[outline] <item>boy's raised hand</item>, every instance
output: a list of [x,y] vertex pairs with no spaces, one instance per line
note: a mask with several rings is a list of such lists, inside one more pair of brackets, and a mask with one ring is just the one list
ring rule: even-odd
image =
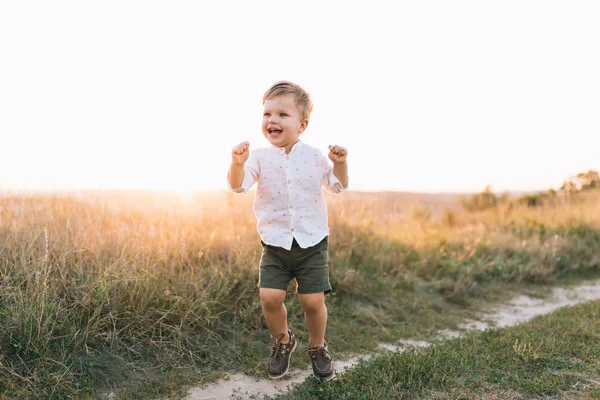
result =
[[334,163],[345,163],[348,152],[344,147],[335,145],[334,146],[330,145],[328,147],[330,151],[328,155],[329,159]]
[[249,148],[249,142],[245,141],[236,146],[232,149],[232,162],[236,164],[244,164],[248,158],[250,153]]

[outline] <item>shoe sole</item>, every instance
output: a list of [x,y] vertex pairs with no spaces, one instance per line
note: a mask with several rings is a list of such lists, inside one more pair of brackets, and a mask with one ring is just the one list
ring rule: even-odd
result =
[[334,378],[335,376],[335,371],[333,371],[331,375],[327,377],[318,377],[322,380],[320,381],[328,381]]
[[291,362],[291,356],[292,354],[295,350],[297,346],[297,339],[291,351],[290,352],[288,360],[288,364],[286,370],[282,372],[282,374],[275,376],[268,374],[269,378],[272,379],[278,379],[282,377],[288,372]]

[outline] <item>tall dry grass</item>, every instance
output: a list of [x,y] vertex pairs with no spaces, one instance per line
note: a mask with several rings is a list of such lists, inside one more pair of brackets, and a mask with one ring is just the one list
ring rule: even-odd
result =
[[[128,192],[90,192],[61,195],[3,196],[0,206],[0,392],[25,397],[60,398],[89,395],[100,388],[143,378],[153,368],[157,374],[193,364],[200,375],[253,363],[254,345],[268,336],[257,295],[258,264],[261,248],[251,207],[252,197],[219,192],[182,195],[132,191]],[[340,316],[356,318],[364,310],[367,319],[372,318],[383,328],[424,309],[407,305],[408,293],[415,304],[423,288],[449,300],[480,295],[488,283],[549,282],[570,274],[596,270],[600,264],[600,193],[591,192],[561,199],[551,206],[529,208],[512,203],[481,213],[462,213],[458,207],[458,198],[380,193],[350,193],[329,197],[331,277],[335,295],[329,302]]]

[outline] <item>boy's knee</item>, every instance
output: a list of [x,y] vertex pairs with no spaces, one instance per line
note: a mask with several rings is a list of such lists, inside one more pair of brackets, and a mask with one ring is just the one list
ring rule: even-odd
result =
[[304,312],[311,313],[319,312],[326,309],[324,298],[321,296],[314,296],[300,295],[300,301]]
[[285,291],[270,289],[260,289],[260,297],[261,303],[264,308],[268,310],[277,310],[283,303],[285,299]]
[[303,308],[304,312],[309,313],[317,313],[323,311],[327,312],[327,309],[324,303],[313,303],[315,304],[310,303],[312,304],[307,304],[303,305]]

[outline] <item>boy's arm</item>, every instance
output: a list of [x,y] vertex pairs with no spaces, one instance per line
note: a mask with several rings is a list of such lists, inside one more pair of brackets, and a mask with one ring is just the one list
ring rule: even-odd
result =
[[338,146],[329,146],[330,151],[329,158],[333,163],[333,167],[324,155],[320,153],[320,165],[322,173],[322,185],[329,193],[338,194],[347,190],[349,182],[348,173],[348,168],[346,160],[347,152],[345,149]]
[[256,181],[258,177],[258,168],[257,161],[254,156],[250,157],[249,142],[243,142],[232,149],[232,161],[228,171],[227,182],[230,190],[237,193],[247,193],[250,188]]
[[245,141],[236,146],[232,150],[232,162],[229,169],[228,176],[229,184],[233,191],[234,190],[239,189],[242,185],[244,177],[244,165],[248,158],[250,153],[249,148],[249,143]]
[[348,171],[347,162],[342,162],[344,163],[334,163],[333,170],[334,174],[338,179],[344,188],[348,188]]
[[344,147],[338,146],[331,146],[330,144],[329,149],[330,151],[328,156],[333,163],[333,171],[335,175],[342,185],[344,189],[348,187],[348,171],[347,160],[346,160],[348,152]]
[[228,176],[229,184],[232,190],[239,189],[242,185],[245,174],[244,171],[244,164],[240,164],[232,162],[229,169]]

